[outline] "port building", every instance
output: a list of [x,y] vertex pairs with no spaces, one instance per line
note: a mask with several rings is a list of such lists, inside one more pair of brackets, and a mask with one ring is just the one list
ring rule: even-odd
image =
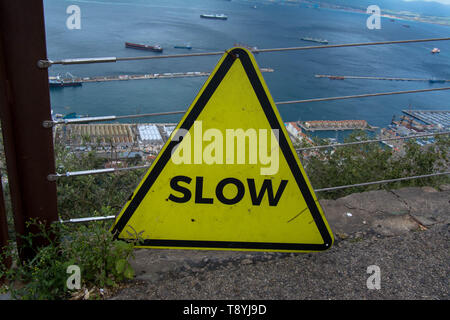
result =
[[68,145],[75,146],[89,145],[112,146],[110,145],[121,148],[129,148],[135,144],[135,136],[133,132],[132,125],[128,124],[69,124],[71,125],[64,126],[59,133],[63,140],[65,140]]
[[142,125],[138,125],[138,130],[139,138],[140,142],[145,143],[151,143],[162,142],[163,140],[160,132],[157,126],[153,124],[146,124]]
[[450,110],[441,110],[437,111],[429,110],[403,110],[402,112],[416,119],[421,121],[426,124],[435,126],[437,129],[441,129],[446,130],[450,129]]

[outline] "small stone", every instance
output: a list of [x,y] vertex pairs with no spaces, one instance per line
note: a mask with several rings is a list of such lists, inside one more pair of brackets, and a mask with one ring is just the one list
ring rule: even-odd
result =
[[427,186],[425,186],[421,188],[422,190],[423,191],[428,193],[437,192],[437,190],[435,188]]
[[189,265],[185,263],[184,265],[183,263],[183,267],[188,270],[192,270],[191,269],[190,265]]
[[243,259],[241,262],[241,264],[245,265],[252,264],[252,260],[248,259]]
[[440,185],[439,188],[440,191],[450,191],[450,184],[442,184],[444,185]]
[[344,240],[348,238],[348,234],[344,233],[336,233],[336,234],[340,239]]

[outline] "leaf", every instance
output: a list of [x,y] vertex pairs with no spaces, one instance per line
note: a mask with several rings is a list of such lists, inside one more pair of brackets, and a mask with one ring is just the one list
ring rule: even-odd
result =
[[132,267],[128,264],[128,265],[125,270],[124,272],[124,276],[128,279],[132,279],[134,276],[134,271]]
[[114,281],[112,279],[108,278],[107,277],[106,282],[107,286],[113,286],[114,285]]
[[115,268],[116,272],[119,274],[123,273],[125,270],[125,269],[127,262],[125,259],[120,259],[116,261]]

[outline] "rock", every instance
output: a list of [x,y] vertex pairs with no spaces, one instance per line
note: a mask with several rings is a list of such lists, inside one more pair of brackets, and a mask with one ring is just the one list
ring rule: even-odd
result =
[[439,186],[439,190],[442,191],[450,191],[450,184],[443,184]]
[[374,221],[373,225],[377,232],[385,236],[391,236],[398,235],[414,230],[418,229],[419,225],[411,217],[407,216],[394,216],[396,217],[391,217],[379,220]]
[[347,239],[348,238],[348,234],[346,233],[336,233],[336,236],[343,240]]
[[438,192],[435,188],[427,186],[425,186],[421,188],[423,190],[421,191],[428,192]]
[[11,294],[8,292],[4,294],[0,294],[0,300],[11,300],[12,298],[11,299]]
[[252,260],[251,260],[247,258],[245,260],[244,258],[241,262],[241,264],[246,265],[252,264],[253,263]]

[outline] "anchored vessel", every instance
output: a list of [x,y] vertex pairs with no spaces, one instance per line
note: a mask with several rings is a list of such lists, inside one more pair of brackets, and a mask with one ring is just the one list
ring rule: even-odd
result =
[[431,51],[432,54],[440,53],[440,49],[438,48],[433,48]]
[[200,16],[201,18],[212,19],[227,20],[227,16],[223,14],[201,14]]
[[258,50],[258,47],[254,46],[250,46],[242,43],[234,43],[234,47],[243,47],[249,50],[250,51],[251,51],[255,54],[259,53],[255,50]]
[[52,87],[61,87],[78,86],[82,86],[82,82],[71,79],[62,79],[58,76],[59,77],[53,77],[49,79],[49,86]]
[[307,37],[302,37],[301,40],[306,41],[319,43],[324,44],[328,44],[328,40],[315,38]]
[[188,50],[192,49],[192,46],[188,45],[177,45],[175,46],[174,47],[174,48],[181,49],[190,49]]
[[152,51],[157,52],[162,52],[163,50],[163,48],[161,46],[157,45],[152,46],[150,45],[138,44],[127,42],[125,42],[125,46],[126,48],[130,48],[144,50]]

